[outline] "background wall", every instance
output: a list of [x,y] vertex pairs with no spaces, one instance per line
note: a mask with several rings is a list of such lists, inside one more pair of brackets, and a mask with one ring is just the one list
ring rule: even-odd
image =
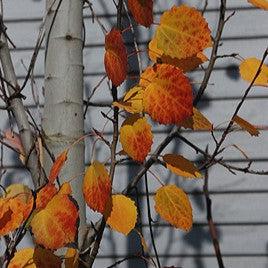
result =
[[[237,173],[236,177],[220,166],[216,166],[209,172],[211,196],[213,204],[213,215],[216,223],[223,256],[226,267],[268,267],[268,177]],[[162,264],[186,267],[217,267],[216,261],[206,222],[206,212],[202,191],[203,181],[185,180],[170,174],[158,165],[153,167],[164,182],[173,182],[182,187],[189,193],[192,203],[195,223],[192,231],[187,234],[171,228],[156,215],[152,217],[157,220],[155,232],[157,246]],[[228,1],[228,15],[235,10],[235,14],[226,25],[223,36],[219,54],[239,53],[244,58],[252,56],[260,58],[268,43],[268,12],[255,9],[244,0]],[[19,80],[21,84],[31,57],[44,11],[44,1],[34,0],[4,0],[4,19],[9,35],[16,46],[12,51],[12,55]],[[237,60],[226,58],[218,60],[205,96],[199,107],[217,128],[216,136],[220,137],[222,129],[229,119],[247,86],[239,77]],[[86,31],[84,55],[85,99],[105,74],[103,65],[104,35],[96,22],[92,23],[90,9],[85,9],[85,27]],[[126,238],[119,234],[112,232],[107,228],[95,267],[106,267],[127,254],[135,254],[140,251],[139,241],[135,232]],[[238,131],[230,134],[224,145],[237,144],[253,162],[252,169],[267,169],[268,132],[263,130],[258,138],[254,138],[243,132]],[[239,115],[259,126],[267,126],[268,96],[266,88],[254,87]],[[30,82],[24,92],[27,98],[24,102],[40,124],[43,100],[44,48],[42,47],[35,68],[35,84],[31,87]],[[15,181],[27,180],[28,175],[14,154],[4,147],[4,156],[2,170],[6,170],[2,183],[7,185]],[[108,30],[116,24],[115,9],[111,0],[92,0],[94,11]],[[130,166],[121,165],[118,169],[114,189],[115,193],[121,191],[138,168],[134,165]],[[186,3],[202,9],[205,1],[167,1],[157,0],[154,6],[155,22],[159,22],[159,15],[174,4]],[[214,145],[210,133],[183,131],[183,135],[204,149],[208,143],[212,151]],[[205,15],[214,36],[217,21],[219,1],[209,0]],[[151,250],[143,183],[139,183],[139,200],[143,215],[142,228]],[[89,108],[86,118],[86,132],[92,125],[99,130],[103,125],[99,111],[107,109]],[[200,160],[192,149],[177,141],[169,146],[166,151],[179,153],[192,160]],[[249,160],[233,147],[229,146],[225,153],[225,157],[231,163],[241,166],[246,166]],[[149,31],[142,27],[136,28],[137,38],[141,49],[145,49],[154,31],[153,27]],[[112,100],[105,81],[91,101],[106,102]],[[153,124],[155,144],[162,139],[169,128]],[[204,73],[201,68],[189,74],[197,89]],[[0,130],[9,128],[7,111],[0,110]],[[144,263],[131,260],[120,265],[120,267],[144,267]],[[103,162],[107,157],[107,152],[101,147],[97,147],[98,159]],[[135,81],[131,78],[119,90],[120,97]],[[124,37],[128,44],[129,51],[133,51],[133,39],[129,32]],[[149,175],[150,191],[153,192],[160,185]],[[134,74],[137,70],[137,58],[132,56],[132,63],[129,71]],[[143,69],[148,64],[145,52],[141,54]],[[91,146],[88,142],[86,157],[87,164],[90,158]],[[100,217],[88,211],[89,219],[94,221]],[[111,126],[107,126],[106,137],[111,138]],[[152,208],[154,205],[153,196],[150,195]],[[39,98],[40,105],[35,104]],[[30,242],[26,239],[23,244]],[[210,50],[205,53],[209,56]]]

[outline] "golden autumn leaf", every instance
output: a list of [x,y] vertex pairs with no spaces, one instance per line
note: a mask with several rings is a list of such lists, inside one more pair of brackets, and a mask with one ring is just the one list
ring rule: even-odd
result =
[[134,201],[133,201],[129,198],[123,195],[117,194],[119,195],[114,195],[109,199],[109,203],[107,207],[106,214],[107,215],[105,215],[107,219],[106,221],[109,226],[113,229],[117,231],[126,235],[134,228],[137,220],[137,209]]
[[163,13],[160,20],[160,24],[157,28],[155,37],[157,42],[157,47],[162,50],[165,55],[179,59],[187,58],[195,56],[195,55],[211,45],[211,41],[210,32],[208,25],[206,21],[202,15],[197,9],[189,7],[185,5],[181,5],[179,6],[173,6],[170,10]]
[[157,64],[152,67],[148,67],[141,76],[140,85],[145,88],[143,96],[143,104],[145,112],[149,114],[154,120],[162,124],[178,124],[193,114],[193,98],[192,89],[188,79],[178,67],[166,64]]
[[192,210],[190,202],[187,196],[183,190],[179,188],[175,185],[166,185],[168,186],[163,186],[156,191],[155,200],[155,210],[159,213],[161,217],[175,227],[181,229],[185,231],[189,231],[192,227],[193,221]]
[[14,256],[8,266],[8,268],[24,268],[22,267],[29,268],[60,268],[61,266],[61,259],[53,254],[51,251],[39,247],[35,248],[24,248],[16,252]]
[[268,10],[268,1],[266,0],[248,0],[248,2],[257,7],[265,10]]
[[105,69],[109,79],[111,80],[113,85],[115,86],[119,86],[125,79],[127,74],[127,51],[123,41],[122,35],[120,31],[115,29],[113,29],[106,35],[105,40],[105,52],[104,61]]
[[65,150],[57,157],[51,168],[49,176],[49,182],[53,183],[58,176],[63,166],[67,159],[68,151],[69,150]]
[[36,198],[36,210],[43,209],[47,204],[53,197],[58,191],[55,185],[50,183],[49,183],[43,187],[40,191],[38,191]]
[[181,123],[180,122],[180,126],[194,130],[204,130],[211,131],[213,130],[213,126],[209,120],[197,109],[194,106],[193,110],[193,114],[192,116],[187,118]]
[[64,183],[61,187],[57,194],[47,203],[46,207],[35,214],[31,222],[31,227],[37,244],[39,244],[48,249],[57,249],[64,246],[69,243],[74,242],[76,238],[78,225],[78,210],[77,205],[75,201],[70,195],[71,188],[69,183]]
[[68,268],[78,268],[79,262],[78,264],[79,255],[77,250],[73,248],[68,248],[65,255],[65,266],[63,267]]
[[182,69],[183,72],[187,72],[191,71],[195,69],[200,65],[208,60],[208,58],[201,52],[200,52],[193,56],[181,59],[164,55],[163,51],[158,48],[157,47],[157,40],[154,38],[150,41],[149,46],[149,57],[153,62],[158,63],[164,63],[168,64],[173,65],[181,69]]
[[127,91],[123,99],[123,101],[113,102],[113,105],[126,111],[130,113],[139,113],[143,112],[143,88],[139,86],[135,86]]
[[[241,76],[245,81],[252,82],[253,78],[254,78],[259,67],[262,61],[256,58],[247,58],[241,62],[240,67],[239,66]],[[267,66],[264,64],[263,63],[261,71],[254,83],[254,85],[261,86],[268,86],[268,66]]]
[[201,178],[202,176],[198,169],[193,163],[182,156],[181,155],[169,154],[165,154],[162,158],[164,159],[162,160],[166,163],[166,167],[171,171],[177,175],[188,178]]
[[98,161],[94,161],[87,169],[83,180],[83,184],[82,188],[85,201],[90,208],[101,213],[104,213],[106,206],[108,200],[109,200],[111,193],[111,180],[109,175],[104,165]]
[[153,22],[153,0],[128,0],[128,7],[132,14],[134,18],[137,23],[142,25],[146,27],[149,27]]
[[123,123],[120,129],[120,141],[122,145],[123,149],[130,157],[136,161],[143,162],[150,151],[151,150],[151,146],[153,142],[153,135],[151,130],[151,126],[147,122],[146,117],[140,117],[137,113],[127,118]]
[[251,124],[247,121],[237,115],[233,118],[233,121],[238,124],[241,128],[248,132],[250,135],[254,136],[258,136],[260,134],[257,128]]

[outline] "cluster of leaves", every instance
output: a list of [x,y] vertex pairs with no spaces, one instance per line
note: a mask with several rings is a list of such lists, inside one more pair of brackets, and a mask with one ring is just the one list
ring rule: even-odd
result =
[[[112,105],[127,112],[127,116],[120,129],[120,140],[124,153],[137,162],[143,163],[150,152],[153,141],[152,128],[149,123],[149,117],[160,124],[169,125],[174,125],[195,130],[212,130],[213,126],[207,118],[197,109],[193,105],[193,91],[187,73],[208,60],[203,51],[212,45],[208,24],[200,12],[194,8],[183,5],[173,7],[162,15],[154,36],[148,46],[149,57],[153,63],[144,70],[137,85],[127,91],[121,100],[114,102]],[[22,226],[29,227],[38,246],[34,249],[30,248],[19,250],[10,262],[8,267],[23,267],[28,264],[32,267],[60,267],[62,260],[47,250],[55,250],[76,242],[79,222],[78,209],[76,202],[72,197],[71,184],[67,182],[58,187],[54,184],[67,159],[69,148],[58,156],[51,169],[49,176],[49,182],[36,192],[21,184],[15,184],[8,187],[0,200],[0,235],[6,235]],[[137,219],[137,209],[134,201],[125,195],[112,193],[112,180],[104,164],[94,160],[87,169],[84,178],[82,188],[85,201],[91,209],[100,213],[104,216],[106,223],[113,229],[126,235],[135,227]],[[176,228],[189,232],[193,223],[192,209],[190,201],[186,193],[176,185],[162,185],[155,193],[155,209],[163,219]],[[105,37],[105,49],[104,64],[108,76],[114,86],[120,86],[126,78],[128,62],[127,51],[121,30],[113,28]],[[163,165],[173,173],[186,178],[201,178],[202,174],[194,164],[181,155],[167,154],[161,156]],[[129,9],[137,23],[149,28],[153,22],[153,1],[128,0]],[[251,83],[260,64],[260,60],[251,57],[241,62],[240,69],[242,78]],[[258,130],[252,125],[237,115],[233,121],[253,135],[259,135]],[[66,253],[65,267],[77,267],[77,253],[75,249],[69,248]],[[255,85],[268,86],[268,67],[264,65],[259,75],[255,81]],[[249,1],[264,9],[268,7],[266,1]]]

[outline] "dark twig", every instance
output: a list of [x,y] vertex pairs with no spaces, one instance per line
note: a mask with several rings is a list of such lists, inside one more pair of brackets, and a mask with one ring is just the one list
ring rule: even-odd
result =
[[[210,199],[208,185],[208,181],[209,177],[208,173],[208,169],[206,169],[205,172],[204,182],[203,189],[204,194],[206,202],[207,217],[207,221],[209,226],[209,231],[212,239],[216,257],[217,257],[218,264],[219,268],[224,268],[224,266],[220,248],[216,227],[213,220],[212,213],[212,200]],[[206,152],[207,154],[207,150],[206,148]]]

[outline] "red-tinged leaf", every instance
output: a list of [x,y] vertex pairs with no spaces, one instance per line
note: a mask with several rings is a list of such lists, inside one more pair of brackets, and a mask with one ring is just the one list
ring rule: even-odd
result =
[[4,140],[11,146],[17,150],[22,154],[24,154],[23,146],[21,142],[20,135],[10,129],[4,131]]
[[88,206],[95,211],[102,213],[104,213],[106,206],[106,204],[110,197],[111,193],[111,180],[109,175],[104,165],[98,161],[94,161],[87,169],[84,177],[83,184],[83,192],[85,200]]
[[127,71],[127,51],[123,41],[122,35],[120,31],[115,29],[113,29],[106,35],[105,40],[105,52],[104,63],[106,72],[109,78],[114,86],[118,86],[126,79]]
[[188,79],[179,68],[166,64],[157,64],[152,67],[148,67],[141,76],[140,85],[145,87],[143,99],[144,110],[156,121],[162,124],[178,124],[180,123],[193,114],[193,98],[192,89]]
[[153,22],[153,0],[128,0],[128,7],[132,14],[134,18],[137,23],[142,25],[146,27],[150,27],[150,26]]
[[248,0],[248,2],[257,7],[265,10],[268,10],[268,1],[266,0]]
[[69,150],[65,150],[58,156],[53,164],[53,165],[50,171],[49,178],[49,182],[52,183],[55,181],[59,174],[61,170],[67,159],[68,151]]
[[14,256],[11,260],[8,266],[8,268],[59,268],[61,267],[61,261],[60,257],[55,256],[51,251],[38,247],[36,248],[25,248],[20,250],[16,252]]
[[187,195],[185,194],[183,190],[179,188],[175,185],[169,185],[161,187],[157,191],[155,197],[155,208],[162,218],[168,222],[175,227],[181,229],[185,231],[189,231],[192,227],[193,220],[192,215],[192,210],[190,202]]
[[120,141],[122,145],[123,149],[130,157],[136,161],[143,162],[150,151],[151,150],[151,146],[153,142],[153,135],[151,130],[151,126],[147,122],[146,117],[141,117],[135,114],[125,120],[122,125],[120,129]]
[[195,69],[200,65],[208,60],[208,58],[201,52],[200,52],[193,56],[181,59],[176,58],[165,55],[162,50],[160,50],[157,46],[157,40],[154,38],[150,41],[149,46],[149,57],[153,62],[158,63],[164,63],[169,64],[175,66],[179,68],[185,73],[185,72],[189,72]]
[[117,231],[126,235],[134,228],[137,220],[137,209],[134,201],[133,201],[129,198],[123,195],[114,195],[109,199],[109,203],[107,207],[106,212],[107,224],[113,229]]
[[256,127],[251,124],[247,121],[237,115],[233,118],[233,121],[238,124],[241,128],[247,131],[250,135],[254,136],[258,136],[260,133]]
[[156,32],[157,47],[162,50],[165,55],[179,59],[193,57],[198,53],[203,51],[207,47],[211,46],[211,42],[210,31],[208,25],[206,21],[200,12],[194,8],[189,7],[185,5],[175,6],[170,10],[163,13],[160,20],[160,24],[157,29]]
[[77,233],[78,223],[78,208],[76,203],[74,199],[69,195],[71,188],[69,183],[64,183],[57,194],[47,203],[46,207],[35,214],[31,222],[31,227],[37,244],[39,244],[48,249],[57,249],[62,247],[69,243],[75,242],[76,237]]
[[46,207],[47,204],[53,197],[58,191],[55,185],[50,183],[45,186],[37,193],[36,202],[36,210],[42,209]]
[[180,155],[170,154],[166,154],[163,156],[163,160],[166,164],[166,167],[171,171],[177,175],[187,178],[200,178],[203,176],[202,175],[193,163],[188,160],[182,156]]
[[[260,60],[256,58],[247,58],[241,62],[240,67],[239,66],[241,76],[245,81],[252,82],[256,74],[258,69],[261,64],[261,60]],[[254,85],[268,87],[268,66],[264,64],[263,64],[260,72],[254,83]]]

